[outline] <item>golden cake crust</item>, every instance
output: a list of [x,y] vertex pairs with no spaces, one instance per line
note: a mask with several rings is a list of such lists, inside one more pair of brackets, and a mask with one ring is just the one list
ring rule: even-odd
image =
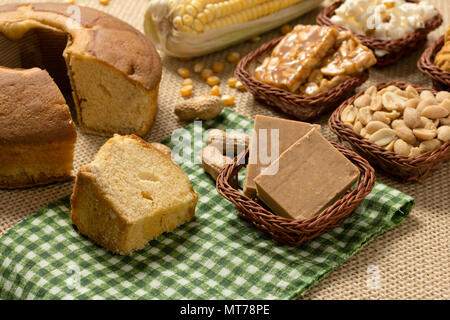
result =
[[76,128],[71,117],[70,111],[62,94],[50,76],[47,71],[36,68],[26,70],[20,69],[12,69],[0,67],[0,145],[31,145],[67,141],[75,142],[76,138]]
[[[148,90],[153,90],[157,88],[161,78],[162,72],[161,60],[156,50],[149,40],[136,29],[124,22],[103,12],[90,8],[79,6],[79,22],[70,17],[77,15],[73,9],[73,5],[54,3],[37,3],[35,4],[9,4],[0,6],[0,31],[11,39],[19,32],[24,32],[23,28],[33,28],[39,25],[46,27],[59,29],[69,33],[72,39],[66,50],[71,53],[95,59],[113,67],[121,72],[135,83]],[[28,27],[23,23],[29,23]]]

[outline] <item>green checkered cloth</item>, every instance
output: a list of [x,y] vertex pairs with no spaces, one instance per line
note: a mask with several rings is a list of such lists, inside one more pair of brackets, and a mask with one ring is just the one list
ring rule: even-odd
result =
[[[199,197],[195,220],[180,227],[170,234],[165,234],[154,240],[144,249],[129,256],[113,255],[77,233],[71,224],[69,216],[70,208],[69,196],[64,198],[42,209],[13,228],[0,239],[0,299],[290,299],[298,297],[327,274],[345,261],[378,235],[394,227],[407,217],[414,204],[414,199],[383,184],[377,184],[373,191],[351,215],[338,227],[296,248],[280,245],[240,218],[233,205],[219,195],[215,189],[215,183],[204,172],[200,164],[181,166],[188,175]],[[203,129],[193,123],[186,128],[191,136],[210,128],[231,128],[244,131],[252,130],[252,121],[226,108],[223,113],[214,120],[203,123]],[[201,148],[201,140],[186,146],[187,151]],[[181,135],[189,143],[189,137]]]

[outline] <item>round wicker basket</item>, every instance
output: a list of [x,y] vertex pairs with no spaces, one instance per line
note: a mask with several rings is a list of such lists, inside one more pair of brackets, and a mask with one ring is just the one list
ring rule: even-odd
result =
[[252,76],[252,70],[257,65],[262,62],[263,58],[268,55],[283,37],[279,37],[264,44],[253,52],[251,52],[240,61],[235,71],[235,75],[254,96],[258,101],[280,110],[294,118],[304,121],[311,121],[333,110],[343,101],[354,94],[356,88],[363,84],[368,79],[369,75],[368,69],[359,75],[351,78],[326,92],[311,96],[296,94],[259,81]]
[[[426,42],[428,33],[439,27],[443,21],[442,16],[439,12],[435,17],[426,22],[425,26],[401,38],[390,40],[384,40],[373,38],[360,34],[356,34],[357,38],[366,46],[374,51],[379,50],[385,51],[388,53],[381,57],[377,57],[377,62],[376,67],[385,67],[393,64],[399,61],[402,57],[420,49]],[[321,25],[332,26],[340,30],[347,30],[347,29],[332,22],[330,18],[334,15],[336,9],[340,7],[344,1],[338,1],[321,11],[316,18],[317,24]],[[411,2],[418,3],[420,0],[405,0]]]
[[256,199],[250,199],[239,191],[241,188],[238,183],[238,175],[240,171],[247,164],[249,151],[247,150],[235,158],[232,164],[226,166],[219,176],[216,185],[218,192],[225,198],[233,203],[238,211],[241,217],[250,222],[257,228],[263,231],[276,241],[282,244],[293,246],[298,246],[304,242],[312,239],[331,229],[336,227],[348,216],[352,213],[359,204],[373,189],[375,182],[375,175],[374,170],[367,161],[354,152],[338,144],[334,143],[332,144],[358,167],[361,173],[359,183],[354,189],[350,190],[340,199],[317,216],[307,220],[294,220],[285,218],[274,214]]
[[[353,104],[356,99],[365,92],[361,92],[344,102],[331,116],[328,123],[331,130],[342,140],[347,142],[360,154],[367,159],[373,164],[377,166],[390,176],[404,182],[412,182],[421,181],[427,177],[432,171],[440,167],[445,161],[450,159],[450,142],[443,144],[439,149],[414,157],[410,157],[402,156],[387,150],[364,138],[358,134],[351,128],[341,121],[341,113],[347,105]],[[436,90],[420,87],[412,84],[401,82],[385,82],[377,85],[378,91],[393,84],[404,90],[409,84],[416,88],[418,92],[426,90],[430,90],[436,94]]]
[[421,57],[418,61],[417,65],[420,71],[427,75],[431,78],[433,82],[433,86],[436,90],[443,91],[443,90],[448,91],[450,87],[450,73],[440,69],[434,64],[436,54],[440,51],[444,44],[444,36],[442,36],[431,44],[423,53]]

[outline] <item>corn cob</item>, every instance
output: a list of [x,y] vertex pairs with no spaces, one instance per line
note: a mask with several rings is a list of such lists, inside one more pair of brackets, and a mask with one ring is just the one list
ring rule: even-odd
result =
[[318,0],[151,0],[150,5],[146,13],[144,29],[146,33],[161,51],[176,57],[190,57],[202,55],[216,51],[245,40],[284,24],[288,21],[300,16],[319,6],[322,1]]

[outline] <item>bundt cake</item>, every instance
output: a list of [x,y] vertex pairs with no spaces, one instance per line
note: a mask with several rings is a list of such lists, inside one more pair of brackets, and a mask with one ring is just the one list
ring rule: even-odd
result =
[[168,156],[136,136],[127,136],[114,135],[101,148],[91,163],[82,167],[77,176],[73,193],[71,199],[71,220],[81,234],[85,235],[100,245],[115,253],[128,254],[135,250],[141,249],[151,240],[165,232],[170,232],[182,224],[190,221],[194,218],[196,205],[198,197],[193,188],[187,176],[177,164]]
[[157,112],[157,99],[162,70],[160,57],[150,41],[140,32],[126,23],[105,13],[90,8],[60,3],[35,3],[31,4],[7,4],[0,7],[0,47],[2,51],[0,65],[12,68],[22,68],[39,67],[47,70],[55,80],[66,97],[72,94],[77,116],[78,125],[84,132],[107,136],[115,133],[145,136],[150,130]]
[[72,179],[73,155],[76,139],[76,129],[71,116],[70,111],[62,94],[47,71],[36,68],[24,70],[0,67],[0,188],[18,188]]

